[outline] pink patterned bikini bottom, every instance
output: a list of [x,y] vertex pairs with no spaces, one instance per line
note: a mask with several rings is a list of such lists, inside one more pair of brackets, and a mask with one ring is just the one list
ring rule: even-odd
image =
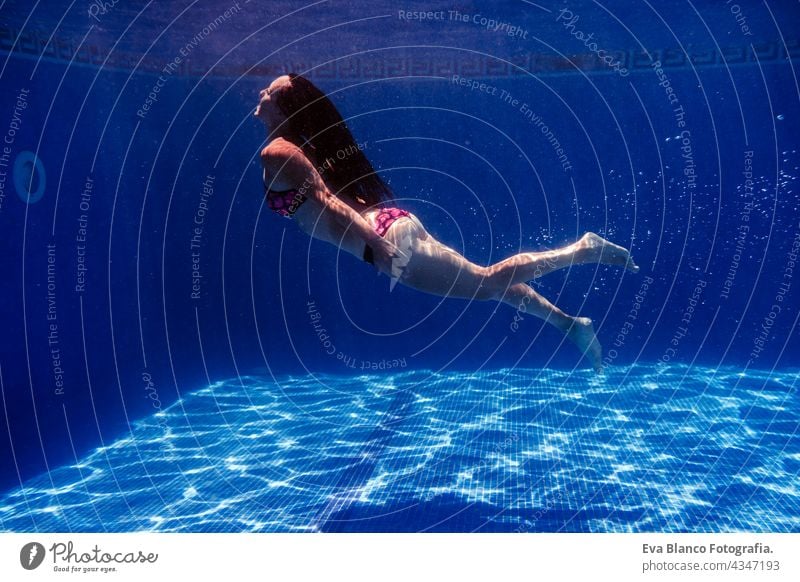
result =
[[[376,233],[383,237],[394,222],[402,217],[406,217],[410,215],[409,211],[393,207],[385,207],[380,210],[375,219],[375,229]],[[364,249],[363,260],[366,262],[374,265],[373,254],[373,249],[367,244]]]

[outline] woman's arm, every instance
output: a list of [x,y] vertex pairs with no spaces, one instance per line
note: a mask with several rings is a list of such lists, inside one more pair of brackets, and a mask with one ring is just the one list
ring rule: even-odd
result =
[[271,144],[261,152],[262,163],[269,175],[276,176],[274,183],[280,189],[299,189],[308,197],[313,197],[333,213],[335,220],[344,226],[352,228],[356,234],[374,249],[383,250],[387,245],[393,248],[394,246],[377,234],[369,223],[353,208],[330,192],[316,169],[306,157],[300,148],[284,139]]

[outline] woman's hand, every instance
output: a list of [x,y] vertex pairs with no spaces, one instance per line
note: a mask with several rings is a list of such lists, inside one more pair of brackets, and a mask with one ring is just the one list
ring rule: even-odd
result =
[[398,249],[391,242],[381,238],[368,243],[372,250],[373,261],[374,265],[380,272],[389,273],[393,262],[399,257]]
[[409,262],[412,254],[410,240],[404,238],[400,243],[403,248],[400,248],[389,241],[385,239],[381,238],[379,242],[373,243],[376,246],[370,245],[373,249],[373,261],[376,268],[381,272],[385,273],[391,277],[390,289],[391,291],[401,277]]

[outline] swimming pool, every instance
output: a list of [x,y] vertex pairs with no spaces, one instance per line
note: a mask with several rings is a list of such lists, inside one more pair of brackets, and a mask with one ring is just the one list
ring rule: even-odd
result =
[[[6,3],[0,10],[1,229],[0,376],[5,430],[0,431],[0,529],[9,532],[103,531],[800,532],[797,257],[800,252],[797,61],[800,14],[792,2],[702,2],[669,9],[638,3],[300,3],[283,0],[255,6],[247,2],[170,3],[164,7],[92,2],[49,10]],[[604,374],[599,377],[563,335],[519,305],[441,298],[391,283],[367,264],[303,234],[295,224],[265,209],[259,150],[265,145],[264,129],[252,117],[260,89],[287,72],[304,73],[336,103],[362,151],[393,190],[399,206],[411,210],[437,238],[483,266],[526,250],[554,249],[592,230],[631,249],[641,273],[600,265],[575,265],[531,281],[531,287],[569,313],[593,318],[603,349]]]

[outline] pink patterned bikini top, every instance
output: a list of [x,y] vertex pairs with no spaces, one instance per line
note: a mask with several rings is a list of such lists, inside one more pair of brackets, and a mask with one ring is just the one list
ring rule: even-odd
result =
[[263,179],[267,203],[270,209],[279,214],[286,217],[291,217],[303,203],[307,200],[307,196],[298,189],[291,189],[283,191],[272,190],[267,186],[266,177],[266,170],[264,170]]

